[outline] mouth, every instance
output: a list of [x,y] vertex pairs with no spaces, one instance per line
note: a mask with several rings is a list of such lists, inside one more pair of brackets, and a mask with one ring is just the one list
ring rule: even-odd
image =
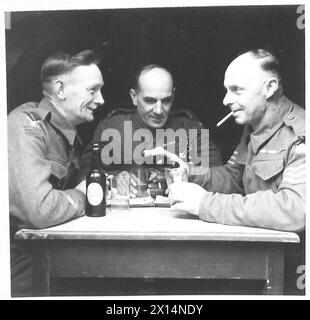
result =
[[93,112],[98,108],[96,107],[90,108],[92,107],[88,106],[87,105],[86,110],[87,110],[91,112],[91,113],[95,113]]
[[233,110],[232,109],[233,115],[234,116],[238,115],[238,113],[244,110],[240,108],[239,109]]
[[157,117],[151,116],[152,121],[155,122],[160,123],[164,121],[165,119],[165,117]]

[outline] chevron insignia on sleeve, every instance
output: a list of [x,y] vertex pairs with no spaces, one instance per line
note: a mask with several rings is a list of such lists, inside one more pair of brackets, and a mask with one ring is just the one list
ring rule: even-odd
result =
[[229,164],[234,165],[235,163],[236,155],[237,157],[238,153],[237,151],[234,151],[232,155],[228,161],[226,162]]

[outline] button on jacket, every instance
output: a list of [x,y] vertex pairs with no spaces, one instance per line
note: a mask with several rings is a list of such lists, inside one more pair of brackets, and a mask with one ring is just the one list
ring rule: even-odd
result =
[[8,117],[8,149],[9,171],[9,199],[12,233],[21,228],[42,228],[60,224],[84,214],[84,206],[85,196],[81,191],[70,189],[68,184],[70,177],[78,166],[78,152],[76,147],[79,139],[75,130],[57,110],[49,99],[43,98],[40,103],[32,102],[21,105],[12,111]]
[[283,96],[275,109],[269,110],[269,118],[252,133],[247,125],[240,142],[225,166],[212,168],[196,181],[209,191],[204,198],[200,205],[199,215],[202,220],[232,225],[244,225],[275,229],[295,231],[302,231],[305,225],[305,179],[306,175],[305,164],[305,111],[301,108]]

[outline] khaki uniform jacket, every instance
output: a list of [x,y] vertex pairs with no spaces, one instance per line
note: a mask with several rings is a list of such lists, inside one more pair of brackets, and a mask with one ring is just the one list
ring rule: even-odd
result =
[[44,228],[63,223],[71,219],[76,218],[84,214],[85,196],[82,192],[74,189],[68,189],[68,180],[78,166],[78,153],[73,142],[79,140],[75,131],[47,98],[43,98],[40,103],[32,102],[21,105],[12,111],[8,117],[9,200],[12,233],[21,228]]
[[283,96],[277,108],[269,112],[271,116],[254,133],[246,126],[240,142],[225,166],[212,168],[202,177],[200,184],[209,191],[200,204],[199,217],[204,220],[232,225],[243,225],[283,230],[302,231],[305,225],[305,180],[306,176],[305,163],[305,110],[294,104],[290,100]]

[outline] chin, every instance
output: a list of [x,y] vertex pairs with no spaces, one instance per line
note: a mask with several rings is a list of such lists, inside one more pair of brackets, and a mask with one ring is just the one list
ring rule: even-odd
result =
[[158,129],[162,128],[164,126],[165,122],[161,122],[163,123],[152,123],[149,125],[151,128]]
[[235,118],[235,122],[240,125],[245,125],[246,123],[245,119],[239,118]]
[[85,117],[85,122],[90,122],[94,120],[94,116],[90,116],[86,118]]
[[149,126],[150,124],[150,127],[155,128],[161,128],[166,124],[167,120],[167,119],[164,120],[160,122],[152,122],[154,121],[150,122]]

